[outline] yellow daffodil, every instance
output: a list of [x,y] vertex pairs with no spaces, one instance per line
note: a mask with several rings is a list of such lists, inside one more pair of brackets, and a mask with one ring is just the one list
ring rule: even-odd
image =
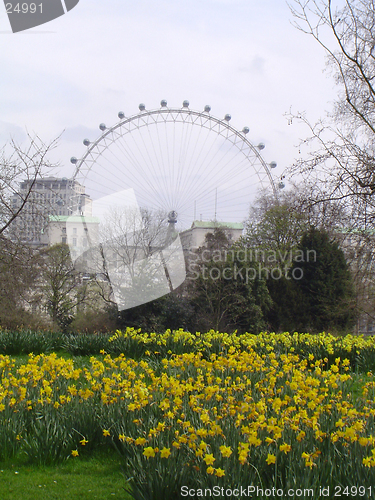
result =
[[220,448],[219,448],[223,457],[230,457],[230,456],[232,453],[231,447],[222,445]]
[[135,445],[143,446],[146,443],[146,439],[143,437],[138,437],[135,441]]
[[215,475],[218,477],[221,477],[225,475],[225,471],[223,469],[219,468],[218,467],[215,471]]
[[205,455],[203,459],[205,461],[206,465],[212,465],[216,459],[213,456],[213,454],[205,454]]
[[160,452],[161,459],[162,458],[167,458],[169,457],[171,453],[170,448],[168,448],[164,447]]
[[153,448],[152,447],[148,447],[144,449],[143,454],[147,459],[151,457],[155,457],[155,452]]
[[291,447],[289,444],[283,443],[284,444],[280,445],[279,449],[286,454],[290,452],[292,448]]
[[268,454],[266,461],[268,465],[275,464],[276,462],[276,456],[272,454]]

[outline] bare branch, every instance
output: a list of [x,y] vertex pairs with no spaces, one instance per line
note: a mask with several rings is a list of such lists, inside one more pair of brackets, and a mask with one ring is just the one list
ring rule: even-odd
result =
[[[29,142],[26,147],[17,143],[12,139],[9,145],[4,147],[1,152],[0,163],[0,234],[5,234],[17,218],[19,218],[30,200],[36,181],[46,175],[50,175],[51,171],[57,165],[52,165],[48,160],[48,153],[57,146],[59,139],[58,137],[48,144],[43,143],[39,137],[28,135]],[[20,181],[28,181],[28,190],[24,196],[20,197]],[[14,203],[14,197],[17,197],[18,203]],[[6,153],[10,148],[11,154]]]

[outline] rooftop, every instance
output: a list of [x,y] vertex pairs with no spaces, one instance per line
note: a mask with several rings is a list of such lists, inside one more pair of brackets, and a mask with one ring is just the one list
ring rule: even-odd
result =
[[243,230],[243,224],[241,223],[231,222],[209,221],[194,221],[192,224],[191,228],[200,228],[213,229],[219,227],[225,229],[225,228]]
[[51,222],[62,222],[83,223],[99,223],[100,221],[99,217],[85,216],[76,215],[70,216],[62,216],[52,215],[48,217]]

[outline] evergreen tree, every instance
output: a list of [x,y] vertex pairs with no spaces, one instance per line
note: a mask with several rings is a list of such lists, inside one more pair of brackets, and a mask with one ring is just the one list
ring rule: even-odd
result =
[[317,332],[319,331],[336,330],[342,332],[353,327],[356,315],[355,310],[354,289],[349,268],[343,252],[336,242],[330,240],[326,231],[310,228],[302,237],[299,247],[300,253],[299,258],[295,260],[293,268],[294,281],[299,298],[297,308],[294,313],[298,328]]
[[292,332],[301,330],[301,322],[298,317],[298,312],[301,306],[301,298],[298,292],[296,283],[290,276],[286,277],[283,275],[278,279],[274,279],[270,276],[267,280],[266,284],[272,301],[271,307],[267,310],[266,317],[268,325],[270,331],[281,332]]
[[267,324],[264,318],[264,313],[270,305],[271,301],[265,281],[262,276],[247,273],[248,264],[241,261],[240,251],[247,249],[240,241],[231,247],[223,229],[217,228],[213,234],[207,234],[204,246],[198,250],[195,262],[189,266],[190,272],[189,278],[190,282],[189,296],[196,312],[198,330],[207,330],[212,328],[216,330],[246,332],[257,333],[266,328]]

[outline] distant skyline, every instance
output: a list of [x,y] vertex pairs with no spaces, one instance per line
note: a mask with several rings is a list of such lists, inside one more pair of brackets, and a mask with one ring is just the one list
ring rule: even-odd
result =
[[58,175],[69,176],[74,170],[68,159],[72,156],[80,157],[86,151],[81,141],[87,137],[92,141],[100,135],[99,123],[103,122],[110,126],[118,120],[117,114],[121,109],[128,116],[137,113],[139,102],[145,103],[147,109],[159,108],[161,99],[166,99],[172,107],[181,107],[184,99],[189,99],[191,109],[203,110],[205,104],[211,105],[213,115],[222,119],[227,112],[232,116],[231,124],[238,129],[248,126],[250,130],[248,137],[253,144],[263,142],[267,145],[262,153],[266,162],[277,161],[277,177],[298,156],[298,150],[294,147],[308,132],[294,123],[290,127],[284,115],[288,110],[305,111],[310,120],[316,120],[330,108],[336,94],[333,80],[325,72],[325,55],[315,42],[292,26],[289,8],[284,1],[276,0],[255,1],[251,0],[140,0],[136,2],[114,0],[110,2],[81,0],[71,12],[45,25],[17,34],[12,33],[4,7],[0,12],[0,60],[3,71],[0,83],[0,140],[2,145],[12,136],[19,140],[26,138],[26,129],[48,143],[65,130],[51,158],[62,165]]

